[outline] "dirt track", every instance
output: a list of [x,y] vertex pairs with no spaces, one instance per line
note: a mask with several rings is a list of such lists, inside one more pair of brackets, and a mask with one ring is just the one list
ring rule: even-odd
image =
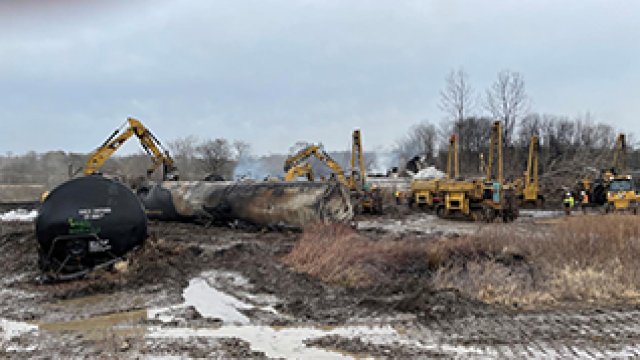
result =
[[[379,357],[461,357],[504,356],[573,357],[638,355],[635,344],[640,343],[640,312],[632,307],[596,308],[581,306],[581,310],[517,311],[483,304],[448,291],[434,292],[428,289],[419,273],[398,278],[394,285],[353,290],[326,285],[308,276],[294,273],[280,262],[279,258],[290,251],[300,234],[248,232],[224,228],[204,228],[197,225],[165,223],[152,224],[150,241],[132,257],[126,271],[120,273],[102,272],[80,281],[53,285],[38,284],[32,224],[2,223],[0,249],[3,264],[0,294],[2,357],[92,357],[109,354],[121,357],[150,357],[168,355],[195,357],[239,357],[243,358],[368,356]],[[207,316],[206,301],[216,297],[231,305],[228,313]],[[378,225],[370,218],[363,226],[384,235],[396,220],[386,219]],[[189,304],[189,291],[201,291],[201,299]],[[470,224],[454,222],[452,226],[464,231]],[[211,311],[215,314],[227,306],[217,305]],[[430,228],[440,229],[441,224],[435,220]]]

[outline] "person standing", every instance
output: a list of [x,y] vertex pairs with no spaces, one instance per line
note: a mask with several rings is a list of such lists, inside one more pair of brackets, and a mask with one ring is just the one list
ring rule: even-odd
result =
[[589,196],[587,192],[583,190],[582,192],[581,190],[581,206],[583,214],[586,214],[587,207],[589,203]]
[[564,197],[563,199],[563,203],[566,215],[571,215],[571,211],[574,205],[575,200],[570,192],[567,192]]

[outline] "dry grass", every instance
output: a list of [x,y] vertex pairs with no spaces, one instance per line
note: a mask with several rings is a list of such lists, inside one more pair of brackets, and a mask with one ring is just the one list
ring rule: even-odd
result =
[[640,254],[640,218],[628,215],[571,217],[556,225],[524,228],[520,225],[496,226],[471,237],[443,238],[430,241],[411,239],[396,240],[388,239],[370,239],[345,226],[316,224],[306,229],[299,242],[283,261],[298,271],[307,273],[327,282],[349,287],[366,287],[406,279],[405,275],[424,277],[434,289],[456,289],[467,295],[487,302],[521,306],[575,302],[634,302],[640,299],[640,270],[637,265]]
[[[626,302],[640,300],[640,272],[636,265],[640,255],[640,218],[628,215],[573,217],[551,227],[542,227],[526,232],[515,232],[513,227],[496,228],[492,231],[482,233],[466,242],[452,242],[441,245],[450,254],[468,252],[470,248],[486,257],[467,257],[462,265],[459,260],[449,258],[449,267],[441,266],[432,279],[432,285],[437,288],[454,287],[467,294],[488,302],[524,305],[552,304],[571,302]],[[451,261],[457,262],[458,266],[451,266]]]
[[283,258],[283,262],[291,266],[298,271],[306,273],[319,278],[326,282],[354,288],[365,287],[391,281],[393,276],[399,272],[418,272],[427,265],[425,247],[417,241],[375,241],[359,234],[345,224],[314,224],[306,228],[300,240],[289,254]]

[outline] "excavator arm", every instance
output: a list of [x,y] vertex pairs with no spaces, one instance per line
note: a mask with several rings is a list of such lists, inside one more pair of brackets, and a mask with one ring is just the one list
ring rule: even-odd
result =
[[135,135],[139,140],[146,153],[152,157],[153,165],[146,171],[149,177],[161,164],[164,168],[163,177],[174,176],[173,174],[176,170],[173,160],[168,151],[163,148],[160,142],[140,121],[130,117],[127,120],[129,125],[126,130],[116,129],[108,139],[89,156],[84,168],[84,174],[88,175],[96,173],[113,154],[116,151],[128,140]]
[[285,175],[284,180],[287,181],[293,181],[299,177],[306,177],[308,181],[313,181],[315,180],[311,164],[307,163],[303,163],[295,166],[289,169]]
[[342,167],[334,160],[318,145],[310,145],[285,160],[284,171],[288,173],[293,167],[297,166],[310,157],[314,156],[332,170],[338,180],[342,183],[348,186],[349,185],[343,171]]

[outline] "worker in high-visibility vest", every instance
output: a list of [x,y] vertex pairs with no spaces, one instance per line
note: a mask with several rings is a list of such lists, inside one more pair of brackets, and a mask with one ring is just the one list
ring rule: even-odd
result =
[[571,215],[571,211],[575,204],[575,200],[570,192],[567,192],[564,197],[563,202],[564,207],[566,216],[567,215]]
[[581,190],[581,206],[583,213],[586,213],[586,210],[589,203],[589,196],[587,192],[583,190],[582,192]]

